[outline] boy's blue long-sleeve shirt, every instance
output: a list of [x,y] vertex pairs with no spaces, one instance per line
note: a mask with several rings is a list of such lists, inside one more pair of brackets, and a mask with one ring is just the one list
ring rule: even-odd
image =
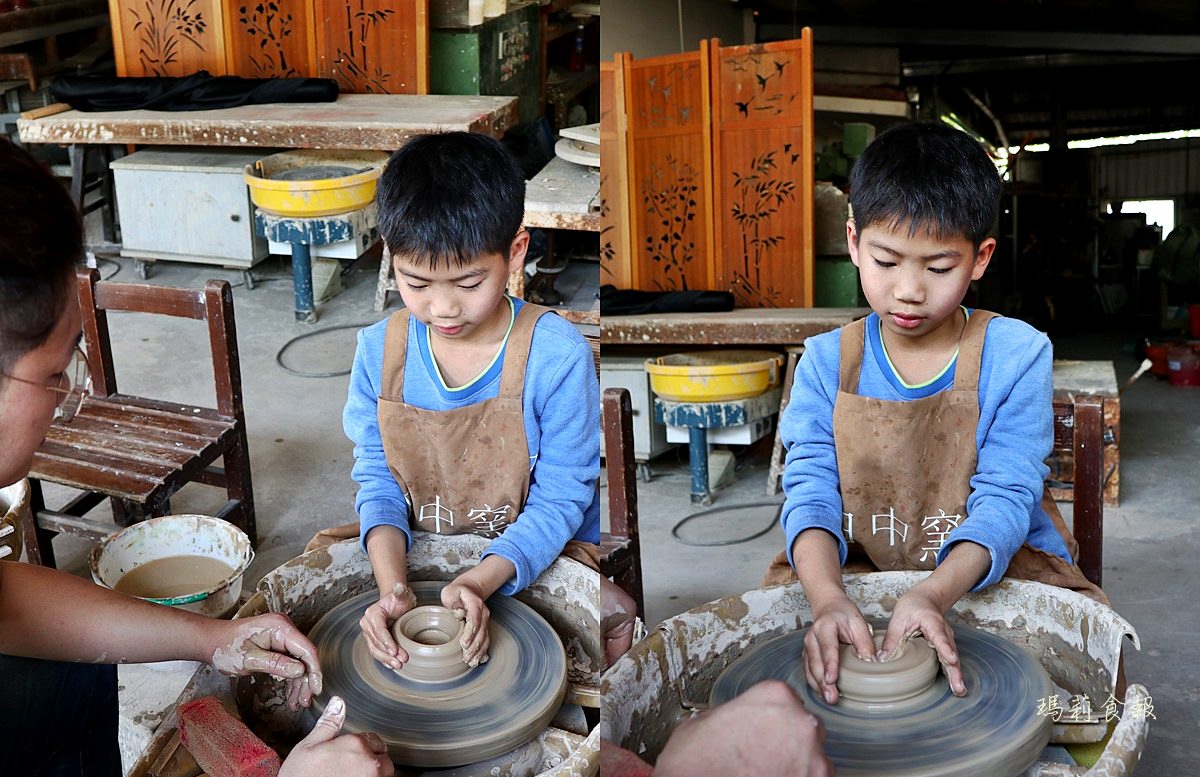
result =
[[[976,434],[977,468],[971,479],[966,520],[948,535],[935,560],[940,564],[955,542],[972,541],[988,549],[992,559],[990,570],[973,590],[981,589],[1000,580],[1017,550],[1024,543],[1071,561],[1065,542],[1041,507],[1045,478],[1049,471],[1044,462],[1052,447],[1052,347],[1047,337],[1018,319],[994,318],[987,327],[982,355],[978,388],[980,416]],[[796,536],[808,528],[824,528],[837,539],[841,563],[845,563],[847,553],[833,431],[833,410],[838,390],[841,329],[808,338],[804,354],[797,365],[791,397],[780,423],[780,434],[787,450],[783,482],[786,497],[782,515],[789,558]],[[935,394],[953,384],[954,365],[930,384],[917,389],[904,386],[888,362],[879,339],[879,317],[873,312],[868,318],[858,395],[901,402]]]
[[[525,379],[523,401],[528,452],[512,455],[528,455],[531,467],[529,495],[517,520],[493,541],[483,556],[496,555],[510,560],[517,574],[498,591],[508,596],[525,588],[552,563],[570,539],[599,543],[599,388],[590,347],[571,323],[555,315],[543,315],[534,329]],[[408,505],[403,491],[388,468],[378,423],[378,399],[381,388],[387,318],[360,331],[343,419],[344,431],[354,444],[353,478],[360,486],[354,505],[360,519],[363,547],[370,531],[381,524],[399,527],[411,542]],[[481,378],[457,391],[445,389],[428,348],[426,326],[410,316],[403,400],[417,407],[438,411],[472,405],[498,395],[504,349]],[[514,299],[515,312],[524,304]],[[415,444],[438,444],[433,439]]]

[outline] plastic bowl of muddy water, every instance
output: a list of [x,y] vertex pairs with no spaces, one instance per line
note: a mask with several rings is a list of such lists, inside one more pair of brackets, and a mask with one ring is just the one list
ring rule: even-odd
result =
[[92,548],[89,560],[93,580],[100,585],[153,602],[217,618],[230,617],[236,609],[241,592],[243,574],[253,559],[254,553],[247,535],[227,521],[204,515],[170,515],[139,522],[110,535]]

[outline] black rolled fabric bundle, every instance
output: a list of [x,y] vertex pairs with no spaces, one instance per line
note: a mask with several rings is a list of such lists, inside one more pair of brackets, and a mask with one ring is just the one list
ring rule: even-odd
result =
[[209,110],[254,104],[283,103],[334,102],[339,94],[336,80],[316,78],[250,79],[233,76],[213,76],[204,70],[186,77],[148,77],[126,78],[86,76],[61,76],[55,79],[51,87],[54,98],[81,111],[112,111],[142,109],[169,111]]
[[600,299],[601,315],[636,315],[660,313],[697,312],[727,312],[735,309],[735,298],[731,292],[714,290],[697,290],[658,292],[617,288],[609,283],[600,287]]

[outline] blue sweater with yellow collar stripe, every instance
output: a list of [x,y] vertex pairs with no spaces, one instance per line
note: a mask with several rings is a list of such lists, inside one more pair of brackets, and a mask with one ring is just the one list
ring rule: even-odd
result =
[[[492,542],[485,554],[503,556],[516,566],[516,576],[498,591],[507,596],[524,589],[552,563],[570,539],[599,543],[599,387],[590,347],[571,323],[553,314],[541,316],[534,329],[525,379],[523,401],[528,451],[511,453],[530,456],[531,480],[528,498],[519,518]],[[412,540],[406,496],[388,468],[378,423],[378,399],[381,388],[387,318],[360,331],[343,418],[344,431],[354,444],[355,462],[350,476],[360,485],[355,501],[364,545],[370,531],[380,525],[396,526]],[[405,402],[429,410],[447,410],[475,404],[498,395],[504,348],[481,376],[467,386],[451,390],[443,384],[429,349],[427,327],[410,316],[403,396]],[[514,299],[515,312],[525,303]]]
[[[976,434],[978,461],[967,503],[968,520],[949,533],[935,559],[940,563],[956,542],[972,541],[988,549],[992,559],[990,571],[972,590],[979,590],[1000,580],[1012,558],[1023,543],[1070,560],[1065,543],[1040,505],[1048,469],[1044,462],[1052,447],[1052,349],[1048,337],[1019,320],[999,317],[988,323],[982,354],[978,389],[980,416]],[[842,509],[833,429],[833,409],[838,390],[842,329],[809,338],[796,370],[790,401],[780,422],[780,435],[787,451],[783,476],[785,502],[781,518],[789,552],[797,536],[808,528],[822,528],[838,540],[841,564],[846,560],[847,546],[842,527]],[[879,317],[873,313],[867,318],[863,361],[857,394],[891,401],[907,401],[935,394],[953,385],[954,363],[930,383],[919,387],[905,386],[891,365],[881,344]],[[910,517],[910,523],[920,528],[921,517]]]

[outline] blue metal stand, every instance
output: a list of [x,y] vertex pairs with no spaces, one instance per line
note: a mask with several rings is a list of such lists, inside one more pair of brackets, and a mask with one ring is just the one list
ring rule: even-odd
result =
[[709,488],[708,455],[708,429],[740,426],[778,412],[782,395],[781,389],[774,388],[752,398],[704,403],[699,401],[694,403],[670,401],[655,397],[654,402],[655,420],[663,425],[688,428],[690,473],[691,477],[691,504],[711,505],[711,494]]
[[311,267],[311,249],[307,243],[292,243],[292,264],[295,300],[295,320],[307,323],[315,323],[317,319],[313,297],[313,287]]
[[709,490],[707,431],[704,427],[689,427],[689,459],[691,475],[691,504],[711,505],[711,496]]
[[291,244],[291,249],[295,295],[295,320],[314,324],[318,318],[314,302],[311,247],[348,241],[375,229],[378,223],[376,206],[372,204],[365,208],[345,213],[309,218],[277,216],[255,209],[255,226],[257,234],[272,241]]

